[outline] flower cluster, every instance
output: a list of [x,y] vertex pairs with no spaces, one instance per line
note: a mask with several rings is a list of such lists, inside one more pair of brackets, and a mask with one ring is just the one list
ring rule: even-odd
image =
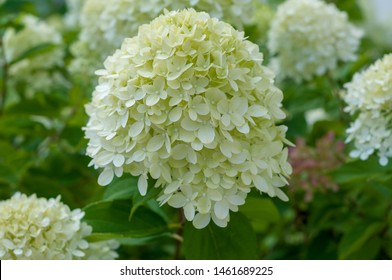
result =
[[113,250],[119,246],[115,240],[90,243],[85,240],[85,237],[91,234],[92,228],[85,223],[80,221],[84,214],[80,209],[70,210],[68,206],[60,202],[60,197],[53,199],[37,198],[34,194],[29,197],[21,193],[17,193],[8,200],[0,202],[0,259],[7,259],[106,259],[113,259],[117,257],[117,253]]
[[348,21],[347,14],[338,10],[333,4],[327,4],[319,0],[289,0],[280,5],[279,7],[268,34],[269,39],[268,43],[268,47],[271,53],[276,56],[275,61],[282,76],[291,77],[297,81],[308,80],[315,76],[319,76],[325,73],[329,70],[335,69],[338,61],[351,61],[356,58],[355,53],[359,45],[359,41],[363,32],[352,25]]
[[125,40],[121,48],[105,61],[105,68],[96,72],[100,77],[91,102],[85,107],[90,118],[85,129],[89,141],[87,151],[95,168],[104,168],[98,179],[101,185],[108,185],[115,175],[120,176],[125,172],[139,177],[139,192],[146,195],[148,175],[157,180],[155,187],[163,187],[159,201],[184,210],[186,219],[193,222],[195,227],[203,228],[212,220],[218,225],[224,227],[229,220],[229,210],[236,211],[243,203],[252,186],[272,197],[276,196],[284,200],[288,199],[281,189],[287,182],[285,178],[291,173],[291,166],[287,163],[288,149],[284,147],[286,126],[276,126],[276,122],[283,119],[285,115],[281,109],[283,93],[273,85],[274,74],[261,64],[263,59],[257,45],[245,40],[243,32],[238,32],[230,25],[210,16],[206,13],[188,9],[178,12],[166,12],[148,24],[141,26],[137,36]]
[[347,105],[345,111],[353,115],[357,115],[356,119],[347,131],[348,135],[347,142],[354,141],[355,149],[349,154],[353,157],[359,157],[363,160],[365,160],[376,151],[378,151],[379,161],[382,166],[388,164],[388,158],[392,157],[392,54],[388,54],[376,62],[363,72],[356,73],[350,83],[345,84],[346,91],[343,98]]
[[124,39],[135,36],[140,25],[148,23],[163,12],[164,9],[174,10],[192,7],[199,11],[204,11],[208,12],[215,17],[226,20],[238,27],[242,27],[243,23],[249,23],[252,18],[253,8],[251,4],[254,0],[185,0],[180,1],[164,0],[86,0],[80,18],[81,31],[78,42],[73,45],[72,49],[75,59],[70,66],[71,72],[75,73],[92,74],[98,68],[102,67],[102,61],[119,47]]
[[293,175],[290,181],[289,192],[299,192],[304,195],[304,201],[308,202],[312,201],[315,192],[319,191],[324,192],[329,190],[336,191],[340,188],[339,187],[328,174],[330,172],[337,168],[345,161],[344,150],[345,144],[341,141],[336,141],[334,133],[331,132],[326,135],[317,141],[316,147],[307,146],[303,138],[297,139],[295,147],[289,149],[289,154],[290,162],[293,167]]
[[6,30],[3,38],[3,42],[5,57],[8,63],[10,63],[16,60],[27,51],[39,47],[43,47],[45,43],[45,49],[39,54],[24,58],[17,62],[12,64],[9,69],[9,73],[13,80],[16,84],[22,82],[28,84],[28,87],[31,92],[38,90],[47,91],[54,82],[64,83],[60,74],[56,72],[52,73],[49,71],[63,64],[64,51],[60,46],[62,43],[62,38],[59,32],[45,22],[31,15],[25,15],[21,21],[24,28],[18,31],[12,28]]

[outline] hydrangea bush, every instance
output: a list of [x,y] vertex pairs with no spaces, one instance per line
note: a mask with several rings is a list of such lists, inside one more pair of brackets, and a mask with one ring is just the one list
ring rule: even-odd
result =
[[191,9],[178,12],[167,12],[147,25],[141,26],[137,36],[124,41],[123,46],[105,61],[105,68],[96,72],[100,77],[92,101],[86,108],[90,118],[85,130],[89,141],[87,152],[93,159],[91,163],[96,168],[104,168],[97,181],[102,185],[110,184],[114,175],[120,176],[125,172],[139,177],[138,187],[141,194],[146,195],[148,175],[157,180],[155,187],[164,187],[158,201],[178,208],[183,206],[186,219],[192,221],[197,228],[204,228],[211,219],[218,225],[225,226],[229,220],[229,210],[238,211],[238,206],[244,204],[247,195],[253,185],[261,192],[287,200],[287,196],[279,189],[287,183],[285,178],[292,172],[287,160],[287,148],[284,148],[286,127],[274,125],[286,115],[281,109],[282,93],[273,83],[273,72],[261,65],[263,58],[258,47],[245,39],[243,33],[234,30],[231,26],[205,14]]

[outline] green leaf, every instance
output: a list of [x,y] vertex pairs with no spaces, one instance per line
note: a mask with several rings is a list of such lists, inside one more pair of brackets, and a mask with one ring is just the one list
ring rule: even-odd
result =
[[16,27],[19,28],[23,26],[17,21],[17,15],[13,14],[4,14],[6,15],[1,15],[0,20],[0,29],[12,27]]
[[385,167],[380,166],[377,159],[374,156],[365,161],[359,160],[347,163],[343,165],[332,173],[332,175],[336,183],[340,184],[358,182],[367,182],[373,180],[379,182],[383,182],[387,181],[391,179],[391,168],[389,165]]
[[248,219],[251,223],[253,227],[256,231],[264,231],[270,223],[276,222],[280,220],[280,214],[274,203],[273,203],[271,198],[258,197],[248,196],[245,204],[240,207],[240,212],[244,214]]
[[140,195],[139,191],[138,190],[133,194],[133,198],[132,199],[133,203],[129,218],[131,220],[134,214],[137,210],[140,207],[147,204],[150,200],[155,199],[161,191],[160,189],[154,187],[155,181],[150,179],[148,183],[148,188],[147,192],[145,196]]
[[323,231],[310,240],[310,244],[306,249],[306,259],[317,260],[337,260],[337,243],[336,239],[331,231]]
[[171,234],[167,232],[164,233],[140,238],[131,238],[126,235],[127,234],[111,233],[94,233],[86,237],[87,241],[92,242],[96,242],[113,239],[117,239],[121,244],[133,246],[138,246],[142,245],[151,244],[151,243],[161,239],[162,238],[171,238]]
[[162,217],[147,208],[141,207],[134,213],[131,221],[128,220],[130,210],[132,206],[129,201],[121,200],[114,201],[102,201],[91,204],[84,208],[85,214],[84,221],[93,227],[93,232],[96,234],[105,234],[109,237],[114,235],[123,238],[129,237],[132,238],[139,238],[157,235],[166,232],[168,229],[166,224]]
[[8,63],[8,65],[12,65],[24,59],[31,58],[35,56],[43,54],[49,52],[58,47],[58,45],[50,43],[42,43],[32,48],[27,50],[21,54],[21,55]]
[[217,226],[211,221],[207,227],[203,229],[197,229],[189,222],[186,223],[184,230],[184,254],[187,259],[257,259],[257,247],[256,236],[247,218],[242,213],[230,213],[230,222],[226,228],[221,228]]
[[343,237],[339,245],[338,256],[339,254],[339,259],[346,259],[350,257],[350,255],[356,252],[372,237],[382,228],[382,223],[377,223],[370,221],[363,221],[353,226]]
[[133,177],[131,178],[121,179],[117,179],[112,183],[109,186],[105,187],[105,191],[103,195],[103,200],[108,201],[124,199],[128,199],[132,198],[137,191],[137,178]]
[[157,188],[154,188],[155,181],[150,179],[149,182],[148,190],[145,196],[140,195],[137,185],[138,181],[138,177],[125,178],[127,179],[120,178],[113,181],[110,185],[106,187],[106,190],[103,196],[103,200],[108,201],[123,199],[132,199],[132,206],[130,210],[129,216],[129,220],[131,220],[133,215],[139,207],[147,205],[150,200],[155,199],[161,190]]
[[375,259],[379,253],[381,248],[381,244],[382,242],[380,238],[378,237],[374,237],[370,239],[365,243],[353,254],[349,256],[350,259],[359,260],[368,260]]

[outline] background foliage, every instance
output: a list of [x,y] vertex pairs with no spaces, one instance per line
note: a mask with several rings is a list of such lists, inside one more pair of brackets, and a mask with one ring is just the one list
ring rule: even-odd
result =
[[[338,152],[344,159],[337,165],[299,172],[302,181],[293,179],[292,185],[287,188],[291,200],[287,203],[252,192],[245,205],[241,207],[239,213],[233,213],[228,227],[222,229],[213,224],[202,230],[197,230],[190,223],[185,223],[181,212],[166,206],[160,207],[153,198],[158,194],[151,186],[145,198],[140,196],[137,189],[137,179],[127,176],[115,180],[106,188],[97,185],[98,172],[88,167],[89,159],[85,154],[86,142],[82,128],[88,120],[83,108],[91,96],[91,90],[79,84],[75,78],[70,76],[65,67],[60,70],[69,83],[60,87],[55,86],[49,92],[36,92],[31,96],[24,94],[30,85],[21,83],[12,89],[8,88],[8,79],[4,73],[10,65],[0,59],[2,66],[0,72],[2,88],[7,88],[7,95],[2,97],[2,113],[0,117],[0,199],[8,199],[14,192],[19,191],[44,197],[62,196],[62,201],[72,208],[83,208],[86,213],[84,220],[95,228],[91,240],[118,238],[122,245],[119,250],[121,259],[170,259],[174,258],[203,259],[391,259],[392,252],[392,163],[382,168],[374,157],[366,161],[354,160],[344,157],[350,147]],[[357,62],[340,65],[338,71],[299,86],[290,80],[279,81],[279,86],[285,94],[284,106],[287,112],[288,139],[295,143],[299,137],[306,147],[306,156],[318,163],[330,160],[322,156],[323,151],[332,152],[335,141],[344,140],[349,118],[342,111],[343,104],[337,96],[344,83],[350,81],[353,74],[390,51],[389,47],[378,45],[366,36],[362,41]],[[62,0],[10,0],[0,7],[0,38],[8,27],[21,28],[20,16],[25,13],[32,13],[55,24],[67,10]],[[334,0],[337,6],[348,13],[351,21],[361,25],[363,16],[356,0],[340,1]],[[64,49],[66,53],[65,64],[72,58],[68,46],[76,39],[77,30],[63,30]],[[321,108],[325,110],[327,116],[311,125],[307,120],[308,112]],[[312,199],[305,199],[305,191],[302,184],[310,178],[311,173],[319,177],[310,184],[312,188]],[[47,46],[41,46],[23,53],[19,61],[47,51]],[[325,146],[318,146],[319,140],[332,131],[335,137],[328,140]],[[338,187],[334,190],[325,189],[325,176]],[[282,1],[269,1],[273,8]],[[261,50],[265,51],[264,43],[259,41]]]

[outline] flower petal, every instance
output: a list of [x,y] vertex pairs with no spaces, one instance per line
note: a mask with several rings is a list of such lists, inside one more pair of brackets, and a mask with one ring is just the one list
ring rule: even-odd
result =
[[139,175],[138,184],[138,189],[141,195],[144,196],[146,195],[148,186],[147,178],[145,178],[142,174],[140,177]]
[[193,220],[193,224],[196,229],[201,229],[206,227],[209,223],[211,219],[211,218],[210,214],[203,214],[200,213],[196,214]]
[[213,127],[209,124],[205,125],[204,125],[198,130],[197,135],[200,140],[203,144],[208,144],[214,141],[215,135],[215,131]]
[[112,168],[105,168],[103,172],[99,175],[98,180],[98,184],[102,186],[104,186],[108,185],[112,181],[114,176],[114,172]]

